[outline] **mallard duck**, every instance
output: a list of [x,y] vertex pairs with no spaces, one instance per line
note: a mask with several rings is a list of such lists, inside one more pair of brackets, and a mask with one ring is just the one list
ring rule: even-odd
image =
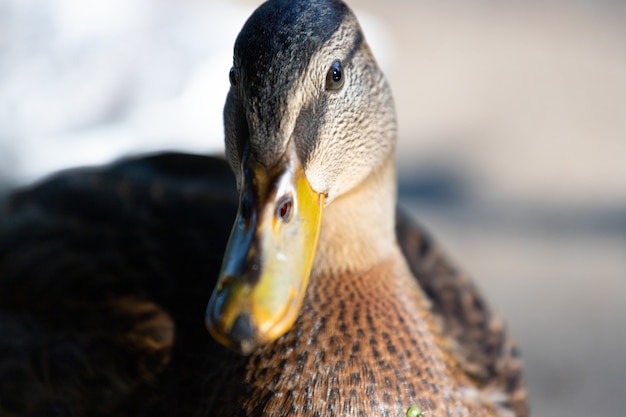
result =
[[[366,43],[356,18],[345,4],[336,0],[300,1],[273,0],[261,5],[246,22],[235,43],[230,91],[225,106],[226,153],[241,192],[239,208],[216,288],[207,307],[207,328],[220,343],[249,356],[244,365],[243,391],[213,410],[219,415],[402,415],[412,404],[432,415],[494,416],[511,414],[509,388],[478,384],[463,354],[459,354],[459,340],[446,333],[439,318],[433,315],[433,301],[412,273],[394,234],[396,197],[394,158],[396,123],[391,91]],[[226,391],[219,398],[229,398]]]
[[[397,123],[390,90],[367,45],[354,14],[340,0],[272,0],[259,7],[246,22],[236,41],[225,110],[226,157],[235,179],[228,178],[225,163],[213,158],[166,155],[127,161],[102,169],[65,172],[41,185],[7,198],[0,230],[0,314],[4,315],[0,377],[3,415],[50,414],[53,409],[72,415],[342,416],[405,416],[408,409],[426,416],[528,416],[519,354],[498,317],[492,314],[469,279],[453,267],[425,233],[396,208],[394,153]],[[202,328],[203,316],[212,339]]]

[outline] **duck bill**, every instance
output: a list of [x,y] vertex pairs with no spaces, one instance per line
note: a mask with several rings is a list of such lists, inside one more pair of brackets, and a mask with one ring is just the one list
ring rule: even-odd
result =
[[243,161],[243,179],[238,212],[226,250],[218,282],[207,307],[206,324],[209,331],[218,342],[243,354],[248,354],[258,346],[275,340],[288,331],[296,320],[302,304],[316,250],[320,227],[324,195],[313,191],[291,145],[280,163],[269,170],[245,155]]

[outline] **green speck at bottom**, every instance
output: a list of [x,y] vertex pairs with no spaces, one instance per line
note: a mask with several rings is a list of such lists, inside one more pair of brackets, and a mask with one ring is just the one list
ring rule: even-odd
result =
[[423,415],[420,408],[413,406],[409,408],[406,413],[406,417],[423,417]]

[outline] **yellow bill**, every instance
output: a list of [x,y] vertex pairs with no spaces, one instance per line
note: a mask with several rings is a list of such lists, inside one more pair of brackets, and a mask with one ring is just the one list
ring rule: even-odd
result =
[[275,340],[286,332],[296,320],[302,304],[317,246],[324,196],[314,191],[305,176],[294,150],[290,147],[279,165],[269,170],[247,157],[243,160],[244,180],[242,187],[238,212],[226,250],[218,282],[207,307],[206,324],[213,337],[219,342],[243,354],[248,354],[258,346]]

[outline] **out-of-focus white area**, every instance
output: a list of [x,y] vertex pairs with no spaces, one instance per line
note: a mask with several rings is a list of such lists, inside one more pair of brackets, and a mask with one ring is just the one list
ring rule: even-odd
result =
[[[491,304],[504,314],[526,357],[533,415],[544,417],[617,417],[626,411],[626,272],[626,3],[606,0],[551,1],[493,0],[460,1],[352,0],[369,42],[388,77],[395,95],[400,127],[399,162],[400,198],[485,291]],[[122,155],[165,149],[215,153],[222,149],[222,106],[226,95],[233,42],[244,21],[259,1],[247,0],[0,0],[0,183],[24,183],[61,168],[107,162]]]
[[122,155],[166,148],[203,152],[216,151],[221,148],[221,109],[228,86],[227,78],[233,41],[251,9],[231,2],[124,0],[2,0],[0,17],[0,150],[8,155],[0,161],[9,166],[0,171],[12,181],[27,181],[63,167],[107,162]]
[[[103,0],[0,0],[0,177],[11,182],[23,183],[65,167],[105,163],[123,155],[166,149],[174,149],[195,152],[220,152],[223,147],[222,109],[228,88],[227,76],[232,60],[232,49],[237,33],[254,8],[254,4],[241,4],[233,1]],[[385,42],[386,31],[376,19],[366,14],[361,19],[375,45]],[[389,48],[380,48],[379,58],[384,63],[391,52]]]

